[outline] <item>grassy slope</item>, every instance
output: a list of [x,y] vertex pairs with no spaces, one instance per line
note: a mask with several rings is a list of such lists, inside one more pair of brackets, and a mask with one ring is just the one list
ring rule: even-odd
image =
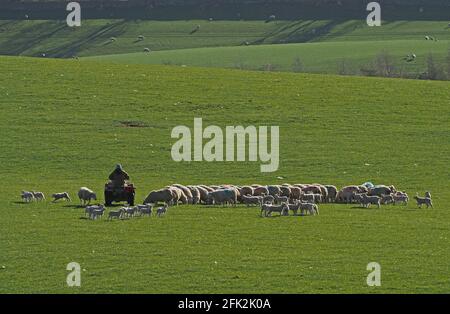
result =
[[[294,44],[206,48],[186,49],[166,51],[158,51],[150,53],[141,52],[137,53],[88,57],[87,60],[93,60],[131,64],[165,64],[199,66],[234,68],[254,70],[266,70],[270,64],[270,70],[283,71],[295,71],[313,73],[334,73],[359,74],[361,67],[368,66],[383,51],[387,52],[393,59],[396,68],[404,73],[420,73],[425,71],[428,56],[432,54],[436,62],[440,64],[444,63],[450,52],[450,40],[442,40],[438,42],[434,42],[423,40],[394,40],[384,41],[379,40],[375,41],[356,41],[352,42],[346,41]],[[416,61],[411,63],[404,62],[403,58],[414,52],[418,57]],[[296,60],[300,60],[301,67],[296,66]]]
[[[0,136],[1,140],[0,171],[6,180],[0,200],[0,266],[0,292],[317,292],[448,292],[450,267],[448,244],[450,222],[449,201],[450,112],[448,83],[436,82],[252,72],[156,66],[123,65],[2,57],[0,61]],[[384,207],[380,210],[366,210],[344,205],[322,205],[320,216],[260,219],[256,209],[191,207],[172,208],[164,219],[151,218],[109,222],[80,220],[83,211],[70,204],[19,204],[18,196],[21,189],[37,189],[49,193],[67,190],[73,195],[80,186],[88,186],[100,192],[109,170],[120,160],[138,185],[138,200],[150,190],[171,183],[235,183],[316,182],[333,183],[339,186],[367,181],[392,183],[412,194],[429,190],[434,194],[435,210],[416,210],[414,205]],[[258,163],[174,163],[170,157],[170,131],[176,124],[192,125],[193,117],[203,117],[205,125],[280,125],[281,167],[277,173],[260,174]],[[66,263],[78,261],[84,269],[81,289],[65,288]],[[382,288],[369,288],[365,285],[367,262],[376,261],[382,265]],[[148,128],[125,128],[118,126],[117,120],[138,120],[148,123]]]
[[[441,39],[449,39],[449,30],[446,23],[429,21],[413,22],[402,21],[386,23],[381,28],[370,28],[362,21],[348,21],[344,22],[323,20],[319,21],[278,21],[271,23],[265,23],[261,21],[215,21],[211,22],[195,20],[185,21],[136,21],[114,20],[83,20],[81,28],[68,28],[64,21],[0,21],[0,54],[37,56],[45,53],[49,56],[62,56],[69,57],[73,55],[83,56],[139,52],[145,47],[155,50],[166,50],[186,48],[221,46],[236,46],[248,41],[253,44],[289,43],[327,41],[354,41],[412,39],[422,39],[426,35],[434,35]],[[200,31],[192,35],[189,34],[196,25],[201,25]],[[143,34],[146,38],[141,42],[136,42],[137,36]],[[117,42],[109,43],[110,37],[117,37]]]

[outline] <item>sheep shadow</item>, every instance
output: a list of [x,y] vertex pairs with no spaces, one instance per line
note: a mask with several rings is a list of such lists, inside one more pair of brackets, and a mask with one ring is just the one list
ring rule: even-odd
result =
[[64,205],[61,207],[70,208],[85,208],[81,205]]

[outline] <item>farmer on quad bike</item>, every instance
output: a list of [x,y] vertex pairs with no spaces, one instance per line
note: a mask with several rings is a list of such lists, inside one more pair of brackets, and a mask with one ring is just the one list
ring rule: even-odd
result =
[[110,181],[105,184],[105,206],[111,206],[112,202],[117,202],[126,201],[130,206],[134,206],[135,188],[133,184],[128,181],[130,179],[129,175],[125,172],[120,164],[117,164],[115,169],[109,176]]
[[125,181],[130,179],[129,175],[125,172],[120,164],[117,164],[115,169],[109,176],[109,181],[110,179],[112,183],[115,188],[121,188],[125,185]]

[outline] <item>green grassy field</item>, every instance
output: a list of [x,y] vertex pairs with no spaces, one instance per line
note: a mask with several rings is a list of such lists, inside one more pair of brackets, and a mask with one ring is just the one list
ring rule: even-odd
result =
[[[252,70],[320,73],[361,74],[361,69],[370,68],[377,56],[385,52],[391,57],[396,72],[400,75],[416,76],[426,71],[427,58],[432,55],[436,63],[442,65],[446,64],[446,59],[450,54],[450,40],[445,40],[434,42],[423,40],[394,40],[384,41],[378,40],[376,41],[356,41],[352,42],[344,41],[292,44],[205,48],[184,49],[165,51],[145,52],[88,57],[86,59],[91,60],[131,64],[160,64],[217,67]],[[405,61],[404,57],[414,52],[418,57],[414,62],[409,63]]]
[[[450,273],[448,242],[450,234],[449,190],[450,116],[448,83],[438,82],[242,71],[151,65],[134,65],[8,57],[0,57],[0,136],[1,140],[0,171],[4,178],[0,203],[0,292],[41,292],[82,293],[94,292],[199,293],[449,293]],[[353,205],[320,205],[320,216],[260,218],[257,208],[215,208],[204,206],[173,206],[165,218],[139,218],[114,222],[82,220],[83,209],[76,207],[77,202],[21,204],[20,190],[40,190],[48,194],[67,190],[74,197],[80,186],[89,186],[100,194],[107,176],[117,162],[122,163],[138,187],[137,196],[140,201],[151,190],[176,182],[184,184],[235,184],[320,182],[340,186],[368,181],[392,184],[412,195],[432,191],[435,209],[419,211],[412,202],[407,206],[387,206],[380,209],[363,209]],[[280,169],[274,173],[259,173],[259,163],[177,163],[171,160],[171,129],[178,124],[192,126],[194,117],[202,117],[205,125],[280,125]],[[80,263],[83,269],[80,289],[66,287],[66,265],[73,261]],[[382,287],[370,288],[366,285],[366,265],[374,260],[382,266]],[[139,121],[144,128],[122,127],[124,121]]]

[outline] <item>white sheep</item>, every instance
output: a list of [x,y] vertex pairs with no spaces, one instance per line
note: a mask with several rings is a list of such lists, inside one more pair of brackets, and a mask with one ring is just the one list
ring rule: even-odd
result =
[[78,193],[78,196],[82,205],[90,204],[91,200],[97,200],[96,194],[93,191],[86,187],[81,187]]
[[58,193],[52,194],[53,199],[53,203],[61,199],[65,199],[67,201],[71,201],[71,199],[68,193],[66,192],[61,192],[63,193]]

